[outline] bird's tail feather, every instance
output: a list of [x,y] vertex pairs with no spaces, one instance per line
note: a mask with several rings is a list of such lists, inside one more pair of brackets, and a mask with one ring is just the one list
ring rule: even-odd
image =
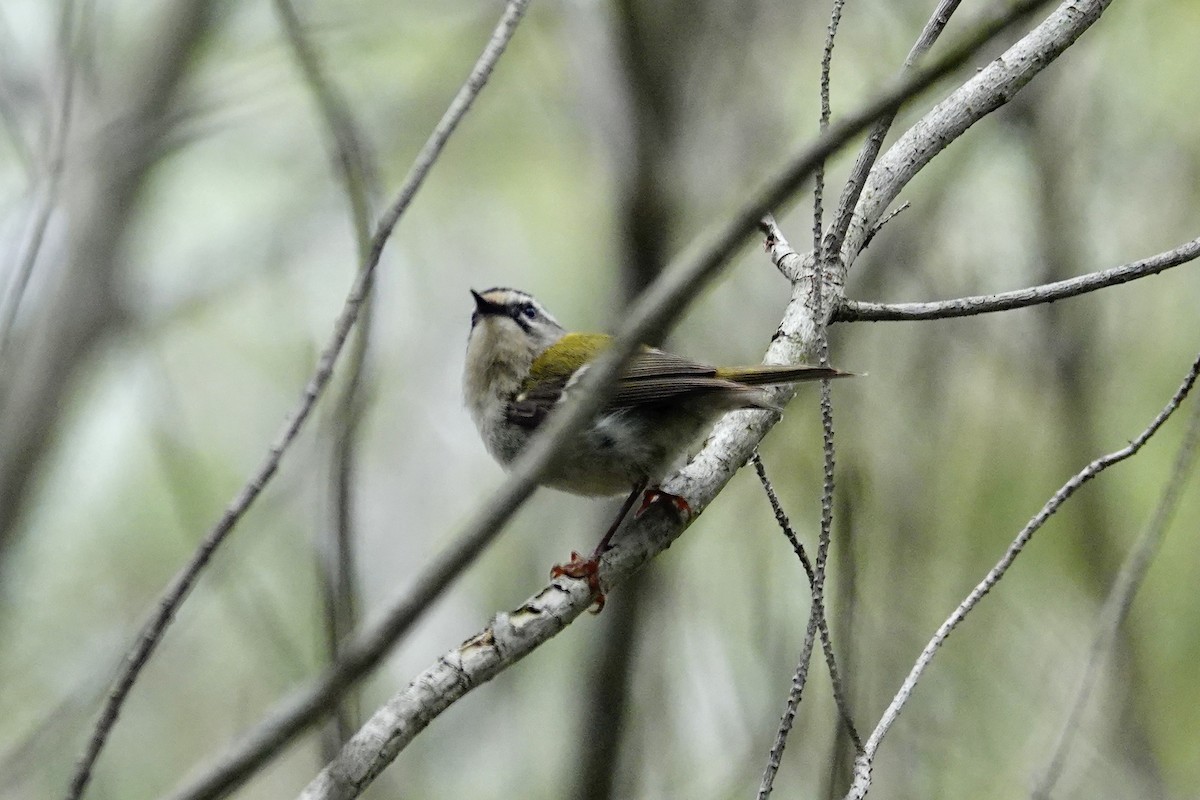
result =
[[761,366],[727,368],[719,369],[717,377],[752,386],[780,384],[830,378],[856,377],[856,373],[847,372],[826,366],[802,365],[759,365]]

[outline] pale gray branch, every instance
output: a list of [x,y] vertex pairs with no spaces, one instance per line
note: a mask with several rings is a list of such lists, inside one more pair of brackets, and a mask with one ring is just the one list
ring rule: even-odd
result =
[[1010,100],[1015,94],[1068,49],[1099,18],[1113,0],[1067,0],[1037,26],[926,114],[897,140],[874,166],[859,199],[841,251],[846,270],[853,264],[872,228],[906,184],[934,157],[975,123]]
[[847,800],[861,800],[869,790],[874,756],[882,740],[911,696],[924,672],[945,640],[1000,580],[1034,535],[1079,488],[1106,469],[1136,454],[1167,420],[1191,391],[1200,372],[1200,356],[1196,357],[1176,392],[1146,428],[1125,447],[1096,459],[1068,480],[1047,502],[1019,533],[1001,558],[938,629],[918,657],[914,665],[864,745],[863,752],[856,758],[854,781],[846,796]]
[[981,295],[936,302],[888,304],[846,300],[834,311],[832,322],[873,321],[906,321],[950,318],[1002,311],[1053,302],[1146,277],[1189,262],[1200,256],[1200,237],[1169,251],[1113,268],[1038,286],[990,295]]
[[[852,213],[860,197],[867,178],[896,115],[891,114],[877,121],[860,149],[842,192],[825,249],[828,253],[839,252],[852,218]],[[903,70],[910,70],[938,39],[961,0],[940,0],[935,10],[925,25],[905,60]],[[822,245],[818,242],[813,245],[815,251]],[[864,249],[868,242],[864,241]]]

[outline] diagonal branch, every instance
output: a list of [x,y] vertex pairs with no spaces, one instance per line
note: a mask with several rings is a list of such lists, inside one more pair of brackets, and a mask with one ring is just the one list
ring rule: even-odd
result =
[[[860,197],[871,169],[895,118],[893,114],[879,119],[870,132],[858,155],[845,185],[825,247],[826,252],[835,253],[840,251],[852,218],[852,213]],[[939,37],[962,0],[940,0],[907,56],[902,69],[908,71],[930,49]]]
[[999,581],[1036,533],[1079,488],[1108,468],[1136,454],[1176,410],[1192,389],[1200,372],[1200,356],[1196,357],[1176,392],[1146,428],[1125,447],[1096,459],[1067,481],[1019,533],[1001,558],[938,629],[918,657],[914,665],[866,742],[863,751],[856,760],[854,782],[846,796],[847,800],[861,800],[869,790],[874,756],[882,740],[911,696],[924,672],[946,639]]
[[873,226],[907,183],[930,161],[976,122],[1003,105],[1061,55],[1097,21],[1113,0],[1066,0],[1041,23],[927,113],[892,145],[872,170],[856,207],[841,249],[842,259],[847,269],[853,264]]
[[951,300],[922,303],[887,304],[846,300],[834,311],[832,322],[881,321],[905,321],[952,318],[1003,311],[1053,302],[1143,278],[1189,262],[1200,256],[1200,237],[1171,250],[1121,266],[1038,286],[990,295],[970,296]]

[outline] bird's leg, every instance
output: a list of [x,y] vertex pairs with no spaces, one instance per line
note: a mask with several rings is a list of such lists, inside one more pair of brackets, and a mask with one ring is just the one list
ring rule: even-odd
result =
[[657,487],[646,490],[642,503],[634,514],[635,518],[640,518],[655,502],[670,502],[681,516],[688,520],[692,515],[690,506],[684,497],[664,492]]
[[646,489],[648,481],[644,480],[635,484],[631,492],[622,505],[615,519],[596,547],[592,557],[598,559],[606,551],[611,540],[629,512],[635,501]]
[[[579,579],[586,579],[595,599],[591,612],[599,614],[605,603],[605,595],[600,584],[599,573],[600,558],[608,547],[610,541],[631,509],[636,499],[644,492],[649,481],[643,480],[634,485],[633,489],[623,504],[615,520],[601,539],[591,556],[585,560],[579,553],[572,551],[570,560],[565,564],[555,565],[551,571],[551,577],[555,578],[564,576]],[[640,516],[646,505],[635,515]]]

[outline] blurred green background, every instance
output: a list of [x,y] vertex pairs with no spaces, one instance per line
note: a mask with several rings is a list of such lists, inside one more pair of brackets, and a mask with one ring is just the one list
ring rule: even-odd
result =
[[[120,168],[106,144],[159,71],[154,61],[173,3],[2,1],[0,16],[0,281],[7,304],[41,208],[53,210],[0,366],[0,431],[47,430],[34,446],[0,437],[0,461],[23,466],[0,523],[0,798],[61,795],[115,668],[160,591],[258,463],[301,392],[356,271],[357,244],[327,133],[270,2],[216,3],[156,134],[154,160],[121,206],[93,185]],[[818,70],[828,11],[824,3],[538,2],[386,249],[377,282],[351,486],[360,610],[373,621],[502,481],[461,405],[459,380],[473,289],[505,284],[535,292],[569,329],[612,329],[628,297],[700,232],[724,218],[816,128]],[[869,732],[928,637],[1065,478],[1138,434],[1176,388],[1200,341],[1200,267],[1188,264],[1161,276],[1049,306],[956,321],[838,325],[831,332],[834,364],[870,375],[834,386],[839,500],[830,585],[834,633],[859,728]],[[640,582],[434,722],[366,794],[370,798],[748,797],[757,785],[805,632],[809,589],[752,473],[745,470]],[[913,206],[885,228],[850,274],[850,298],[921,301],[1016,288],[1108,267],[1170,249],[1200,234],[1200,5],[1188,0],[1121,2],[1009,106],[983,121],[923,171],[901,197]],[[1026,798],[1066,714],[1108,585],[1156,505],[1185,429],[1186,407],[1139,456],[1090,483],[1041,532],[1005,579],[948,642],[879,752],[871,797]],[[89,798],[152,798],[166,793],[328,660],[320,564],[334,519],[334,456],[347,363],[273,482],[213,561],[133,692],[97,770]],[[1056,797],[1195,797],[1200,781],[1199,485],[1193,478],[1084,719]],[[296,3],[325,70],[358,121],[382,208],[485,42],[502,6],[494,2],[323,2]],[[543,490],[362,689],[357,704],[368,713],[441,654],[544,585],[550,565],[595,542],[611,505]],[[778,323],[789,289],[758,248],[749,247],[668,336],[670,348],[714,363],[756,363]],[[933,3],[857,0],[847,7],[833,61],[834,114],[849,110],[896,72]],[[762,451],[802,539],[814,544],[822,472],[815,389],[803,390]],[[817,660],[777,785],[777,797],[822,798],[845,790],[828,679]],[[36,336],[79,315],[95,320],[32,421],[9,399],[39,380]],[[55,299],[94,271],[73,236],[103,213],[121,217],[111,285],[64,310]],[[248,798],[292,797],[323,765],[321,733],[314,730],[236,794]],[[797,250],[810,239],[811,198],[778,215]],[[830,164],[826,208],[838,197],[853,147]],[[900,116],[897,133],[957,83],[949,79]],[[959,11],[946,37],[957,37],[982,13],[977,2]],[[67,74],[74,83],[65,138],[60,103]],[[68,54],[61,46],[64,13],[72,20]]]

